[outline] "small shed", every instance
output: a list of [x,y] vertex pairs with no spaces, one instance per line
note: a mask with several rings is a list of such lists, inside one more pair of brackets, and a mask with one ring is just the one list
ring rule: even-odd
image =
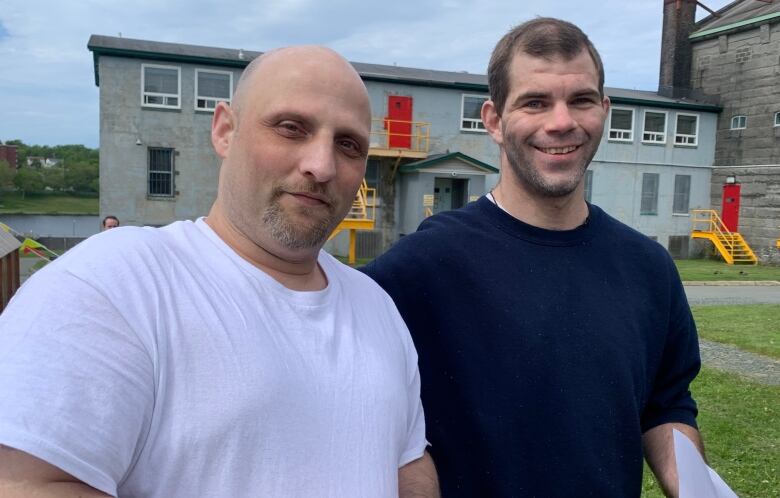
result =
[[10,233],[0,229],[0,314],[20,285],[20,272],[19,249],[21,243]]

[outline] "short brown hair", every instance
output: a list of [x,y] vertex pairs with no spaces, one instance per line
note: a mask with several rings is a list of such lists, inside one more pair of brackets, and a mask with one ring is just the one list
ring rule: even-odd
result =
[[491,56],[488,69],[489,92],[497,113],[501,115],[509,92],[508,69],[516,52],[521,52],[534,57],[549,59],[560,57],[567,61],[579,55],[583,49],[587,49],[597,69],[599,92],[603,97],[604,73],[602,61],[595,47],[581,29],[569,22],[553,18],[540,17],[526,22],[510,30],[497,44]]

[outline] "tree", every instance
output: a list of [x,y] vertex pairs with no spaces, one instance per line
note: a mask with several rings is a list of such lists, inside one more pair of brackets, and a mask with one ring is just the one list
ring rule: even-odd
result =
[[35,193],[39,193],[43,191],[45,186],[42,174],[38,171],[30,168],[20,168],[17,172],[13,180],[16,187],[23,193],[23,198],[26,194]]
[[45,186],[55,191],[60,191],[64,189],[65,185],[65,171],[63,167],[59,166],[54,166],[54,167],[43,169],[42,173]]
[[81,162],[76,162],[65,165],[65,188],[73,191],[79,193],[97,192],[98,165]]
[[14,186],[13,180],[16,173],[15,168],[10,167],[10,166],[6,160],[0,160],[0,190],[9,188]]

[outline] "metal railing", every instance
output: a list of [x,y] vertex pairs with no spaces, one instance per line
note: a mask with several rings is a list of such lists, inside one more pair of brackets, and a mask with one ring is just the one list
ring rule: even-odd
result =
[[398,120],[386,118],[373,118],[370,136],[370,148],[381,149],[400,149],[428,153],[430,145],[430,123],[426,122]]

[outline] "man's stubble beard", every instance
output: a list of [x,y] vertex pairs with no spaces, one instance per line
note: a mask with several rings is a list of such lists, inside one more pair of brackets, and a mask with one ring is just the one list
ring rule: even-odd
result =
[[[306,221],[302,223],[296,223],[280,204],[279,200],[284,190],[278,187],[273,189],[269,204],[262,213],[262,223],[270,232],[270,236],[285,248],[294,250],[303,249],[309,249],[321,246],[343,217],[339,217],[332,202],[322,209],[299,207],[298,212]],[[322,192],[321,190],[312,188],[303,188],[296,191]],[[315,211],[325,209],[329,212],[325,217]]]
[[567,181],[563,183],[552,184],[541,175],[539,171],[522,151],[522,147],[517,142],[512,134],[504,134],[505,142],[504,150],[510,167],[517,182],[527,187],[535,193],[544,197],[558,198],[567,196],[577,189],[592,159],[595,155],[597,147],[593,148],[574,175]]

